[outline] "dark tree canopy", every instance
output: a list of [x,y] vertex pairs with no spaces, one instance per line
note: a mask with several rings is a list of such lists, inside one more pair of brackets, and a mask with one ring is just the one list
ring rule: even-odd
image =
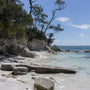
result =
[[[53,25],[52,23],[54,20],[56,16],[57,15],[55,15],[57,11],[61,11],[62,10],[65,3],[65,2],[61,0],[56,0],[55,2],[55,6],[56,4],[57,8],[54,8],[52,13],[52,17],[48,17],[48,16],[45,12],[44,14],[44,8],[42,8],[42,5],[37,4],[38,0],[29,0],[30,7],[30,11],[28,14],[23,8],[24,4],[19,0],[0,0],[0,38],[4,38],[11,39],[15,38],[17,39],[24,38],[28,38],[28,41],[32,40],[33,38],[47,40],[50,42],[55,38],[52,38],[56,32],[63,31],[63,29],[62,29],[60,24],[56,25]],[[47,34],[49,33],[46,32],[50,30],[52,30],[55,32]],[[49,18],[51,19],[49,20],[48,18]]]

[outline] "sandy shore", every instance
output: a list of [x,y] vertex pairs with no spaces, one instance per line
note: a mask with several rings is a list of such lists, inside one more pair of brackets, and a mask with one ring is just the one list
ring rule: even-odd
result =
[[[42,75],[38,74],[37,74],[34,72],[30,72],[26,75],[22,75],[12,76],[11,73],[13,72],[9,71],[4,71],[0,70],[0,90],[33,90],[34,84],[34,78],[41,77],[43,76]],[[7,59],[9,58],[7,58],[3,61],[0,62],[0,66],[2,63],[35,63],[35,61],[39,62],[39,60],[46,58],[45,55],[47,55],[47,52],[33,52],[37,54],[36,58],[27,58],[19,56],[12,58]],[[42,77],[48,78],[50,77],[48,77],[44,76]]]
[[[50,79],[55,83],[55,90],[72,90],[73,87],[73,90],[89,90],[90,88],[90,86],[88,82],[90,81],[90,77],[88,75],[84,74],[82,70],[80,71],[76,74],[61,74],[63,73],[57,74],[38,74],[34,72],[30,72],[26,75],[22,75],[12,76],[11,73],[13,72],[9,71],[4,71],[0,70],[0,90],[35,90],[33,89],[35,80],[34,79],[38,77],[42,77]],[[36,58],[27,58],[19,56],[12,58],[7,59],[9,58],[4,59],[6,60],[0,61],[0,66],[2,62],[6,63],[27,63],[25,64],[30,63],[44,65],[46,64],[49,65],[51,64],[49,58],[50,57],[52,57],[52,54],[51,53],[43,52],[34,52],[37,54]],[[51,61],[53,64],[51,65],[56,65],[54,64],[59,62],[57,60],[53,60],[53,57]],[[60,63],[58,64],[62,65],[66,63],[64,61],[64,63],[60,61],[59,61]]]

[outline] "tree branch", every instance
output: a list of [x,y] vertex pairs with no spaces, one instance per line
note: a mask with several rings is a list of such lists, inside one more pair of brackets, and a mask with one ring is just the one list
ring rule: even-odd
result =
[[56,11],[61,10],[61,8],[57,9],[54,9],[53,14],[52,12],[52,17],[48,24],[47,25],[44,32],[45,34],[47,31],[49,26],[52,22],[54,20]]
[[32,12],[32,0],[29,0],[30,6],[30,16]]

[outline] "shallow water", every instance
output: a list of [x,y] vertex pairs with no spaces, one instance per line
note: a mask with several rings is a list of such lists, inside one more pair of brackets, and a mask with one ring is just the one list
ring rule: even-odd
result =
[[89,86],[90,82],[90,53],[78,52],[79,53],[71,52],[64,52],[60,53],[54,54],[47,53],[49,54],[44,54],[44,58],[42,53],[42,55],[41,55],[39,59],[34,62],[36,63],[46,65],[58,66],[63,67],[72,68],[78,71],[77,72],[76,74],[52,74],[42,75],[40,76],[50,77],[54,77],[54,79],[55,79],[57,83],[55,84],[56,86],[55,85],[55,90],[90,90],[90,84]]

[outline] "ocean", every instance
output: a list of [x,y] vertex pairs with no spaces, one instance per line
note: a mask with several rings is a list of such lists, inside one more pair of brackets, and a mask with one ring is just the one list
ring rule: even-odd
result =
[[58,46],[60,49],[65,50],[77,51],[77,50],[81,51],[90,50],[90,46]]
[[[57,74],[51,74],[51,75],[49,74],[45,76],[50,77],[50,76],[54,77],[57,82],[55,88],[55,90],[90,90],[90,53],[83,52],[82,51],[86,50],[90,50],[90,46],[58,46],[60,49],[65,50],[71,50],[71,52],[62,52],[54,54],[46,54],[45,57],[40,56],[42,57],[40,61],[37,63],[45,65],[59,66],[62,67],[75,69],[78,72],[75,74],[71,74],[73,75],[67,74],[61,74],[63,73]],[[73,52],[74,51],[78,51],[78,50],[82,52]]]

